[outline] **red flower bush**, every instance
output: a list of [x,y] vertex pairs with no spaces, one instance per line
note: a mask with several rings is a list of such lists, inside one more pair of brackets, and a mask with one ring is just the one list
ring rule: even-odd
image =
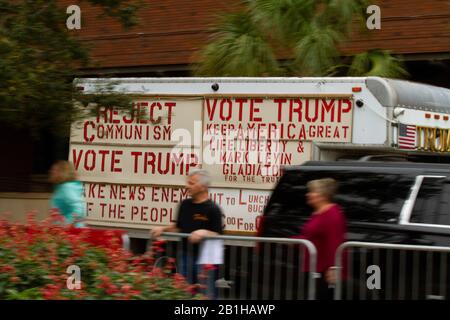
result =
[[[192,288],[181,275],[174,273],[175,265],[174,259],[169,258],[163,269],[155,267],[155,260],[152,254],[135,257],[129,252],[123,249],[118,238],[107,232],[102,234],[108,239],[106,244],[88,229],[76,229],[62,225],[62,217],[54,211],[48,219],[40,223],[34,221],[33,214],[29,216],[26,224],[9,223],[5,220],[0,220],[0,299],[149,299],[204,299],[204,296],[191,294]],[[67,273],[67,268],[72,265],[78,266],[80,271],[81,289],[70,289],[67,284],[74,280],[71,272]],[[151,251],[161,254],[163,242],[155,242]]]

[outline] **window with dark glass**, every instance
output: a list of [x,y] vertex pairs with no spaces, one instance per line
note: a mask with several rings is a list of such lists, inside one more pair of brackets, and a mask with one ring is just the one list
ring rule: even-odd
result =
[[342,206],[347,217],[350,221],[396,223],[403,205],[409,195],[411,186],[414,182],[414,177],[410,175],[387,173],[368,172],[349,170],[341,171],[288,172],[284,176],[275,190],[266,211],[266,216],[286,216],[309,217],[313,210],[306,204],[307,182],[316,179],[330,177],[335,179],[338,183],[338,192],[334,200]]
[[414,182],[414,176],[381,172],[348,172],[346,173],[341,173],[336,177],[339,182],[339,191],[336,200],[344,209],[347,217],[349,221],[362,222],[387,223],[396,223],[405,201],[409,197],[410,189]]
[[447,178],[428,177],[424,177],[419,190],[411,215],[410,222],[415,223],[445,225],[450,225],[450,209],[449,205],[450,183]]

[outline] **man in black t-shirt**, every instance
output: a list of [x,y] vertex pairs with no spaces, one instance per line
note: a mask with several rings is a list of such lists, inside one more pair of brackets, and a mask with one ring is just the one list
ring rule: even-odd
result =
[[[206,236],[212,236],[222,234],[222,214],[220,208],[213,202],[209,199],[199,203],[192,198],[182,201],[178,209],[178,217],[175,225],[179,232],[192,234],[189,238],[192,248],[194,257],[198,258],[198,243]],[[187,244],[185,240],[184,242],[185,246]]]
[[183,257],[181,267],[181,273],[192,283],[197,283],[197,262],[199,250],[199,243],[206,237],[216,236],[223,233],[222,214],[221,209],[213,202],[209,198],[208,187],[210,183],[210,178],[208,172],[204,170],[195,170],[190,173],[187,179],[186,187],[190,198],[182,201],[178,208],[177,223],[163,227],[156,227],[151,230],[152,237],[158,237],[164,232],[174,232],[189,233],[190,235],[187,239],[183,237]]

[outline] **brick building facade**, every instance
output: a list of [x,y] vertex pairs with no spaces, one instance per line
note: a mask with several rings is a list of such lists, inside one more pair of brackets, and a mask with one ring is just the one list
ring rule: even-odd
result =
[[[108,18],[99,18],[100,9],[79,3],[82,13],[82,25],[81,30],[72,31],[92,48],[92,57],[96,64],[95,69],[83,70],[84,74],[91,75],[106,74],[142,76],[163,75],[189,75],[190,64],[197,62],[196,53],[208,40],[211,35],[211,29],[217,21],[217,14],[239,10],[242,1],[236,0],[219,2],[210,0],[168,0],[164,1],[149,1],[139,11],[140,25],[124,31],[116,20]],[[353,54],[369,49],[387,49],[396,54],[401,54],[406,62],[412,80],[423,81],[450,87],[448,76],[450,55],[450,3],[446,0],[378,0],[373,2],[381,8],[381,30],[362,29],[355,25],[355,31],[350,41],[342,44],[344,54]]]

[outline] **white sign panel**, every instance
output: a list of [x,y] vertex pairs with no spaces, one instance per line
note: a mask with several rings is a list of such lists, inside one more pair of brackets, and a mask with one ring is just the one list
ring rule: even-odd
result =
[[84,145],[74,144],[70,148],[69,160],[72,161],[80,179],[84,181],[97,182],[122,183],[147,184],[182,185],[185,183],[185,177],[192,168],[198,167],[201,155],[199,149],[184,149],[185,153],[173,152],[171,148],[163,147],[115,146]]
[[128,113],[110,109],[104,109],[100,111],[98,115],[73,124],[71,138],[71,143],[120,144],[171,146],[176,142],[172,137],[173,132],[178,129],[187,130],[189,133],[194,131],[195,121],[200,121],[202,114],[202,100],[198,98],[191,100],[166,99],[162,100],[150,99],[140,99],[135,101],[133,111]]
[[89,222],[94,225],[147,229],[154,225],[165,225],[175,222],[178,204],[188,196],[184,188],[186,177],[191,170],[202,167],[212,174],[210,197],[223,209],[225,231],[255,233],[257,225],[257,217],[262,213],[271,191],[282,175],[282,166],[298,165],[311,159],[313,141],[340,142],[351,142],[352,130],[353,100],[345,98],[275,97],[271,98],[243,97],[204,98],[206,97],[173,97],[163,98],[147,97],[137,98],[132,112],[126,113],[111,109],[102,109],[97,116],[75,123],[72,127],[69,160],[73,162],[80,180],[85,181],[85,192]]
[[[89,224],[108,224],[112,226],[127,226],[132,228],[147,229],[151,226],[175,223],[177,215],[177,207],[180,202],[188,197],[187,192],[183,187],[152,186],[119,184],[91,183],[84,183],[88,218]],[[270,191],[256,190],[244,190],[220,188],[210,188],[210,198],[221,207],[224,214],[223,220],[225,227],[225,231],[238,232],[256,232],[257,218],[263,211],[265,205],[269,199]]]

